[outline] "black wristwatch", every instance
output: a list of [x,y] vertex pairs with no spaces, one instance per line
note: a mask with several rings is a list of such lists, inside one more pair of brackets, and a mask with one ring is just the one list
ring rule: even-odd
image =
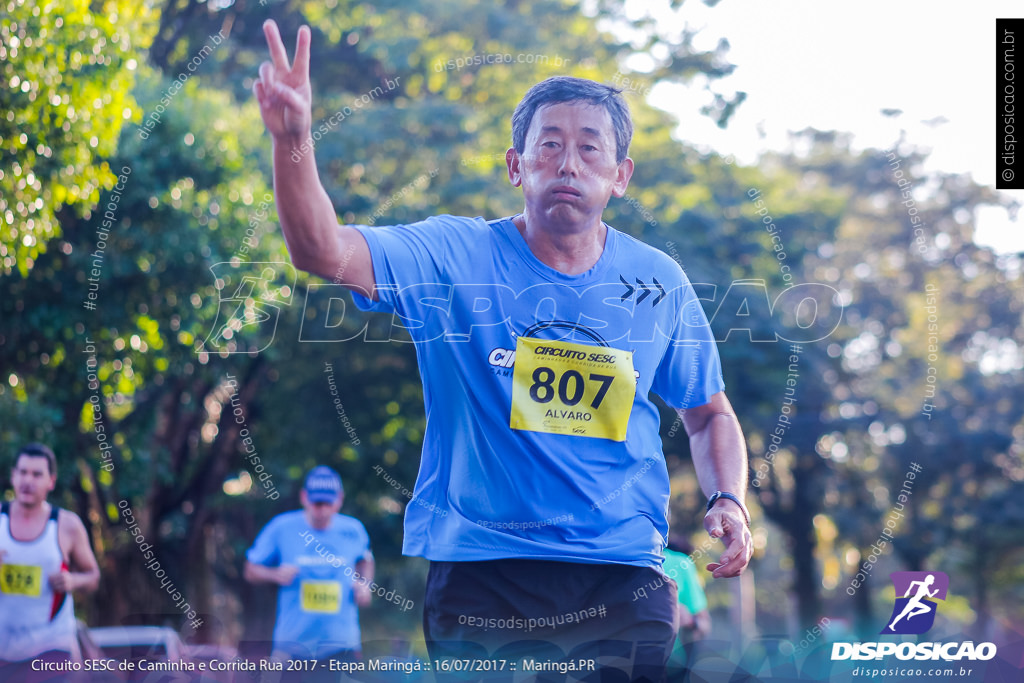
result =
[[706,512],[710,512],[712,507],[719,499],[724,498],[735,502],[741,510],[745,519],[746,524],[749,528],[751,520],[748,512],[744,504],[740,501],[738,497],[731,493],[721,491],[717,491],[712,494],[707,503]]

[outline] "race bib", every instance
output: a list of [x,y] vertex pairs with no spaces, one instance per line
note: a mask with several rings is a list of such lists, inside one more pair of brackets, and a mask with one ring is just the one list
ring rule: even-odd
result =
[[35,597],[40,597],[42,590],[42,570],[41,566],[5,564],[0,565],[0,592]]
[[336,613],[340,611],[341,595],[341,584],[336,581],[301,581],[301,609],[306,612],[325,613]]
[[613,348],[560,341],[551,341],[521,336],[517,340],[514,370],[510,426],[514,429],[624,441],[636,390],[636,384],[631,352]]

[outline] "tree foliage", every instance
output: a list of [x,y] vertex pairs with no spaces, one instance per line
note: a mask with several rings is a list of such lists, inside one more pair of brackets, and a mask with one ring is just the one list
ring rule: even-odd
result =
[[115,152],[120,132],[125,123],[141,118],[132,93],[137,71],[152,34],[154,14],[147,4],[123,0],[50,0],[40,3],[10,0],[0,21],[0,76],[6,87],[0,90],[0,216],[4,227],[0,242],[4,273],[17,265],[24,274],[47,242],[60,236],[59,212],[64,211],[87,216],[103,189],[113,187],[115,175],[106,160]]
[[[1018,609],[991,603],[992,590],[1020,584],[1021,381],[1021,261],[995,256],[971,243],[975,210],[997,201],[991,191],[961,176],[918,177],[915,206],[928,225],[921,244],[886,152],[853,152],[843,134],[807,130],[795,137],[796,152],[768,155],[755,167],[741,167],[673,138],[673,117],[649,106],[637,92],[656,81],[676,81],[697,88],[731,71],[724,44],[706,53],[693,48],[693,35],[627,17],[622,1],[601,1],[594,16],[578,5],[544,0],[478,5],[455,2],[209,2],[169,0],[153,10],[108,0],[103,18],[68,0],[37,7],[15,2],[3,20],[4,120],[0,121],[2,236],[0,438],[9,449],[29,439],[49,441],[61,457],[60,498],[86,519],[103,569],[101,592],[83,603],[91,623],[182,621],[142,563],[117,509],[126,500],[180,590],[210,618],[202,639],[226,642],[269,637],[271,594],[240,582],[243,553],[268,518],[294,505],[305,472],[319,462],[337,467],[346,482],[346,511],[365,521],[373,541],[380,583],[414,598],[423,589],[424,563],[401,557],[402,515],[417,476],[425,419],[413,345],[384,341],[401,332],[400,321],[357,313],[339,288],[291,270],[271,202],[269,146],[249,90],[266,50],[260,24],[276,18],[290,50],[302,22],[313,28],[314,129],[348,107],[352,111],[315,141],[320,174],[343,222],[407,223],[436,213],[508,216],[521,210],[521,197],[504,176],[512,110],[530,84],[558,72],[608,81],[629,77],[637,168],[626,197],[609,202],[605,221],[671,254],[694,282],[719,340],[727,388],[749,440],[756,516],[784,544],[770,547],[762,531],[753,570],[764,587],[758,608],[766,625],[791,618],[807,626],[827,613],[856,611],[865,625],[885,586],[877,578],[850,603],[844,591],[892,508],[910,461],[926,461],[888,561],[895,568],[947,568],[987,616]],[[682,428],[665,408],[662,433],[674,488],[674,527],[697,531],[704,499],[697,489]],[[418,632],[409,616],[375,603],[364,622],[369,639]],[[768,460],[791,373],[792,340],[801,344],[791,423]],[[816,321],[785,293],[806,284],[820,285]],[[709,113],[724,125],[743,93],[717,94]],[[938,324],[932,332],[926,300],[929,284],[938,287]],[[921,154],[900,145],[904,170],[920,175]],[[936,378],[931,413],[921,412],[931,367]],[[102,214],[117,193],[114,224],[103,233]],[[646,75],[627,68],[639,54],[655,66]],[[510,55],[497,64],[473,60],[482,55]],[[118,169],[130,169],[122,188],[114,190]],[[158,125],[139,125],[160,107]],[[113,447],[101,447],[98,424]],[[84,306],[95,285],[95,308]]]

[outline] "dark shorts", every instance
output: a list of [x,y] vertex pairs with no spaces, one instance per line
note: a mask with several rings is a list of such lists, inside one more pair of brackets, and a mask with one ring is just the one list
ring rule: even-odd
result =
[[[432,562],[428,574],[424,604],[424,635],[431,658],[465,660],[467,666],[489,675],[452,672],[452,680],[512,680],[508,664],[515,661],[516,673],[550,670],[559,673],[568,666],[569,680],[622,680],[625,671],[629,680],[662,680],[675,635],[674,622],[678,588],[672,580],[653,568],[614,564],[587,564],[551,561],[508,559],[476,562]],[[496,668],[504,665],[504,676]],[[586,671],[606,672],[603,676]]]

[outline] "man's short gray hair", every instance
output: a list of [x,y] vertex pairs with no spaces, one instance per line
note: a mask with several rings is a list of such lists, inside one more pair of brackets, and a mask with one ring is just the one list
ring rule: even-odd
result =
[[618,88],[585,79],[565,76],[555,76],[547,79],[531,87],[514,111],[512,118],[512,139],[513,147],[521,156],[524,152],[527,134],[534,115],[538,108],[549,104],[582,102],[605,107],[610,116],[616,143],[616,162],[620,163],[626,158],[633,131],[633,125],[628,107]]

